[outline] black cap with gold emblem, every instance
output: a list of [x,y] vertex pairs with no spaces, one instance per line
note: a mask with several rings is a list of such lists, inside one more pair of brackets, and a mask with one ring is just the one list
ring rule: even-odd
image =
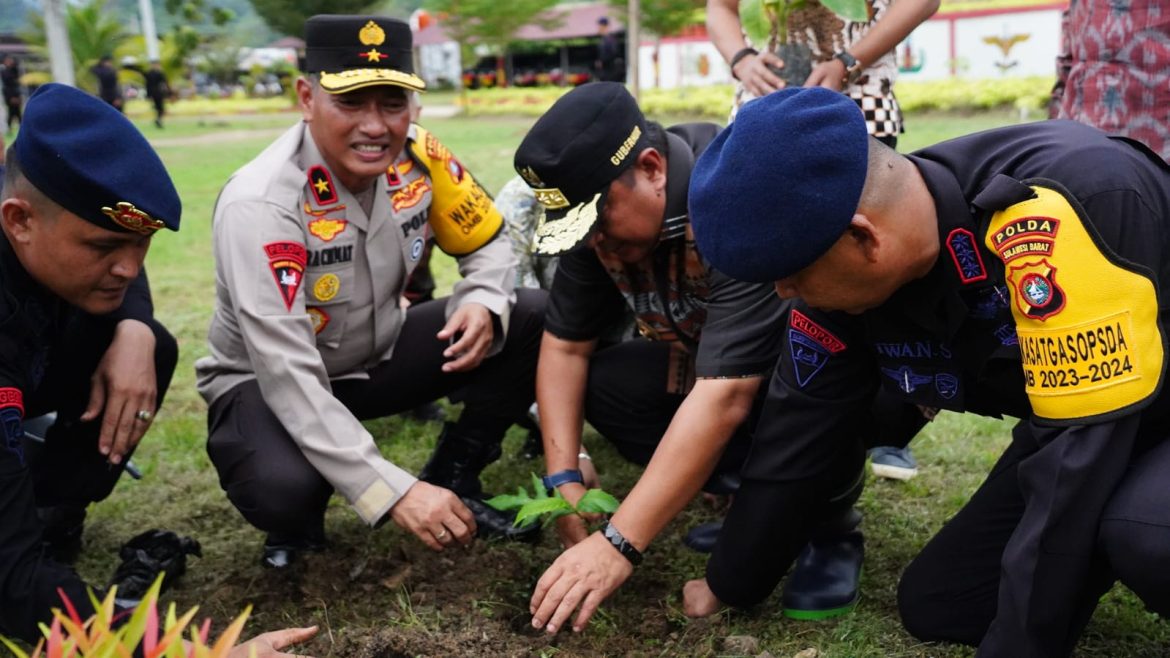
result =
[[539,119],[519,146],[514,157],[514,167],[532,189],[545,211],[545,218],[536,231],[533,247],[537,253],[553,255],[573,249],[586,239],[596,224],[604,205],[609,184],[634,162],[647,143],[646,120],[636,102],[623,85],[611,82],[597,82],[581,86],[564,95]]
[[412,51],[412,35],[409,25],[401,20],[376,16],[316,15],[305,22],[305,72],[319,74],[321,88],[330,93],[342,93],[376,85],[393,85],[416,91],[424,91],[425,82],[414,73]]

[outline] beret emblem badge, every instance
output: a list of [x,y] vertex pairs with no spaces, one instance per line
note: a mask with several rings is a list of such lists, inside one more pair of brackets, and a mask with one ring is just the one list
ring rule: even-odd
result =
[[117,224],[123,228],[144,235],[149,235],[166,226],[163,221],[153,218],[147,213],[137,208],[131,203],[123,201],[116,204],[116,210],[109,207],[103,207],[102,212],[108,216]]

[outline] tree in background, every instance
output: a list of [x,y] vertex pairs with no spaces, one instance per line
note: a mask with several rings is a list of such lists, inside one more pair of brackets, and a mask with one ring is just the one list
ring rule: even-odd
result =
[[[96,93],[97,83],[90,69],[103,55],[111,54],[116,59],[126,53],[122,49],[129,38],[123,22],[118,19],[115,14],[107,10],[107,0],[90,0],[82,5],[66,4],[66,26],[72,50],[73,67],[79,87]],[[32,27],[20,36],[37,52],[47,58],[48,54],[43,16],[35,15],[31,17]]]
[[503,57],[516,32],[525,25],[533,24],[549,29],[556,27],[564,20],[561,13],[550,10],[558,4],[557,0],[510,0],[504,3],[497,0],[425,0],[423,6],[438,16],[446,33],[460,45],[462,62],[474,62],[476,58],[473,51],[474,46],[483,45],[497,57],[497,80],[504,81]]
[[[689,25],[704,24],[703,9],[706,3],[702,0],[643,0],[639,5],[639,20],[641,29],[655,34],[654,59],[655,88],[659,86],[658,55],[662,38],[676,35]],[[607,0],[617,15],[625,17],[628,10],[628,0]]]
[[[251,0],[252,7],[272,29],[282,34],[297,36],[303,35],[303,26],[306,19],[316,14],[350,14],[365,13],[372,4],[371,0]],[[509,3],[501,2],[502,6]]]

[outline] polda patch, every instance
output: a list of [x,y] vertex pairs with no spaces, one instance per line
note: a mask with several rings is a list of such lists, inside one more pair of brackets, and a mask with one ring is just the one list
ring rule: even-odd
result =
[[291,310],[298,291],[302,283],[307,256],[306,248],[302,244],[294,242],[272,242],[264,245],[264,249],[269,261],[269,266],[282,299],[287,309]]
[[1053,254],[1056,238],[1060,224],[1059,219],[1042,216],[1027,216],[1006,223],[992,234],[991,238],[997,252],[1005,263],[1026,256],[1034,256],[1047,257]]
[[324,206],[337,203],[338,197],[334,183],[328,170],[324,167],[320,165],[314,165],[308,171],[308,182],[310,190],[318,206]]
[[830,332],[794,308],[789,315],[789,326],[788,334],[789,346],[794,368],[794,375],[799,386],[803,389],[821,371],[831,356],[846,350],[846,344]]

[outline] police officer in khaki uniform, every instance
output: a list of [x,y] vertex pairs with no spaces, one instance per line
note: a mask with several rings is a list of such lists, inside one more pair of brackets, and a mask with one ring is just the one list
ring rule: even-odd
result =
[[[228,496],[249,522],[268,533],[264,563],[283,567],[298,550],[317,548],[323,543],[323,512],[333,490],[340,492],[364,521],[375,526],[390,518],[436,550],[488,533],[515,536],[509,518],[483,505],[478,474],[499,455],[499,443],[507,427],[532,404],[535,363],[542,324],[543,293],[513,290],[514,259],[498,213],[487,195],[444,144],[410,120],[409,92],[425,88],[411,67],[411,33],[405,22],[380,17],[316,16],[306,21],[306,76],[296,82],[303,119],[229,180],[216,204],[214,219],[217,301],[209,333],[211,355],[196,363],[199,389],[209,403],[209,451]],[[435,452],[419,477],[385,459],[360,421],[407,410],[447,394],[466,404],[460,420],[445,428]],[[443,251],[457,257],[462,278],[448,298],[400,308],[405,283],[432,236]]]

